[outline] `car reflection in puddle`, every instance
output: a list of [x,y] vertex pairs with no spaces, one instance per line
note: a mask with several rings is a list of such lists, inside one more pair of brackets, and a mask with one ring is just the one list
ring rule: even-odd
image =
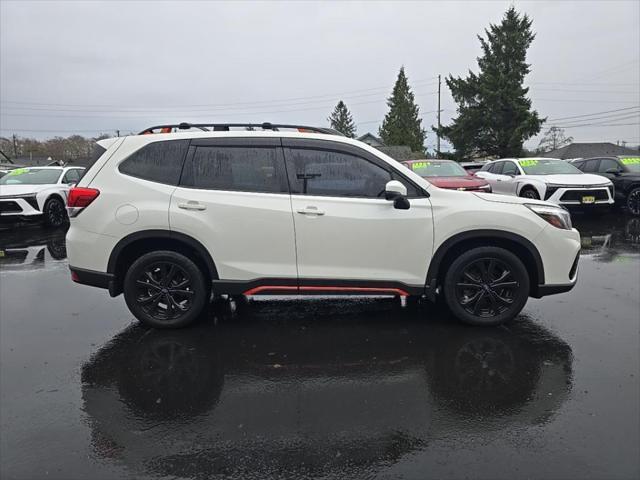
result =
[[582,254],[591,254],[595,260],[604,262],[625,261],[631,258],[637,258],[640,253],[640,217],[627,217],[620,215],[603,218],[588,216],[574,218],[574,226],[580,231]]
[[56,262],[66,259],[67,255],[65,240],[66,229],[48,229],[40,227],[22,226],[0,231],[0,271],[33,270],[45,268],[49,263]]
[[82,367],[82,401],[91,427],[93,448],[100,457],[117,459],[136,471],[169,476],[205,476],[217,473],[241,475],[253,471],[295,471],[298,475],[339,473],[346,478],[427,447],[431,440],[448,434],[469,437],[547,423],[571,392],[572,351],[564,341],[523,316],[507,327],[486,329],[457,325],[443,315],[426,323],[421,307],[399,308],[396,302],[382,299],[334,300],[313,299],[303,306],[295,300],[256,300],[232,309],[233,304],[221,302],[211,310],[216,322],[204,322],[193,328],[172,331],[148,330],[138,326],[127,328],[101,349]]

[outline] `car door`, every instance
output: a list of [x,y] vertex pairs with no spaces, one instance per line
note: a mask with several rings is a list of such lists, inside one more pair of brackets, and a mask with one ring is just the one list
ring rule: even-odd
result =
[[487,170],[480,171],[475,175],[486,180],[490,184],[492,188],[492,192],[497,193],[504,193],[504,189],[502,184],[503,180],[502,171],[504,165],[504,161],[499,161],[491,164]]
[[516,195],[517,182],[517,178],[520,174],[519,168],[514,161],[507,160],[503,164],[502,173],[497,180],[497,184],[499,185],[499,189],[500,193],[511,195]]
[[292,212],[280,140],[272,138],[210,138],[192,140],[188,151],[180,181],[171,198],[169,216],[171,230],[187,234],[201,242],[210,253],[218,271],[219,280],[248,280],[278,277],[295,279],[297,274]]
[[[282,139],[291,191],[291,201],[295,226],[297,260],[300,286],[335,281],[350,285],[370,285],[374,282],[398,282],[423,287],[432,250],[433,234],[431,205],[426,194],[403,175],[400,167],[396,170],[373,154],[357,147],[329,141],[294,139]],[[385,183],[396,178],[407,187],[411,207],[407,210],[395,209],[392,201],[384,200]]]

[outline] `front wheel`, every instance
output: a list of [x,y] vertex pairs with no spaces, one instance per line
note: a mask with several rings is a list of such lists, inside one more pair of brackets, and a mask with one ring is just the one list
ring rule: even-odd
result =
[[450,310],[457,318],[465,323],[476,325],[498,325],[513,319],[523,308],[529,296],[530,281],[526,268],[516,256],[507,250],[496,247],[478,247],[470,250],[460,255],[449,267],[444,280],[444,288],[445,300]]
[[202,272],[192,260],[181,254],[171,251],[158,251],[145,254],[136,260],[127,271],[124,281],[124,296],[128,307],[135,317],[145,325],[156,328],[179,328],[193,323],[203,311],[209,299],[210,289]]
[[522,189],[519,196],[524,198],[540,200],[540,197],[538,193],[534,188],[530,187],[524,187],[526,188]]
[[64,225],[68,220],[68,218],[65,206],[61,199],[53,196],[46,201],[43,211],[44,222],[47,227],[59,227]]
[[630,191],[627,197],[626,204],[627,209],[631,214],[636,216],[640,215],[640,187],[636,187]]

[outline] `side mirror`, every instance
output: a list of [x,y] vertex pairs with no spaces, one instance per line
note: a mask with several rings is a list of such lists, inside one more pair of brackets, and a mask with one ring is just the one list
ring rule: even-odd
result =
[[400,182],[396,180],[388,181],[385,187],[385,199],[392,200],[395,209],[399,209],[406,210],[410,208],[410,204],[408,199],[406,198],[407,192],[406,186],[405,186]]
[[406,197],[407,193],[406,187],[400,182],[396,180],[392,180],[387,182],[385,186],[385,199],[389,200],[393,200],[398,197],[402,196]]
[[621,174],[620,173],[619,169],[615,168],[609,168],[611,169],[607,169],[605,173],[613,174],[617,176]]

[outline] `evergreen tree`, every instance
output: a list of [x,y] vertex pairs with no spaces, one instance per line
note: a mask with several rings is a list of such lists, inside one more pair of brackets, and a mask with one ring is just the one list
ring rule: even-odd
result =
[[379,130],[379,134],[385,144],[389,146],[398,145],[407,145],[415,152],[424,152],[424,144],[426,133],[421,124],[422,120],[419,117],[419,108],[415,102],[415,98],[408,84],[408,80],[405,74],[404,67],[402,67],[399,73],[391,95],[388,99],[387,103],[389,110],[383,121],[382,125]]
[[340,100],[334,109],[331,115],[328,119],[330,123],[330,127],[350,138],[354,138],[356,129],[352,116],[344,102]]
[[490,25],[489,30],[485,30],[486,39],[478,36],[484,54],[478,58],[479,75],[470,71],[466,79],[449,76],[446,82],[458,107],[458,115],[451,124],[434,130],[451,142],[455,148],[458,158],[463,158],[471,155],[505,157],[516,157],[521,154],[524,141],[538,133],[545,119],[540,119],[537,112],[531,110],[531,100],[527,97],[528,89],[523,86],[524,77],[530,72],[530,65],[526,63],[526,51],[535,37],[531,29],[532,22],[526,14],[522,16],[517,13],[514,7],[510,7],[499,25]]

